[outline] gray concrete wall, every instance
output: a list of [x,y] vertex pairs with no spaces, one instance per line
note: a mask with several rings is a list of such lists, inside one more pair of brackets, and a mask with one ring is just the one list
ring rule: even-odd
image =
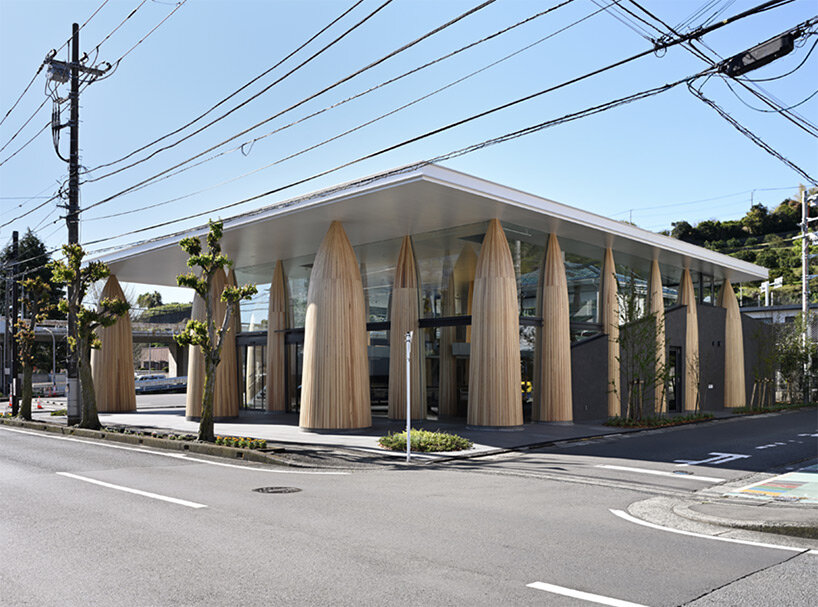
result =
[[607,417],[608,368],[607,357],[607,335],[602,335],[572,344],[571,351],[572,377],[573,421],[604,421]]
[[702,400],[702,411],[708,411],[723,410],[724,401],[724,348],[726,311],[722,308],[706,305],[700,305],[697,311],[699,326],[699,345],[701,372]]

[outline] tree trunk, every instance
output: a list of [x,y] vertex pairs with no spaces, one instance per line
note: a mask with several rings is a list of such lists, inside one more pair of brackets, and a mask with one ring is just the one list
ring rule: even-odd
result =
[[213,361],[209,356],[206,361],[205,370],[205,377],[203,393],[201,414],[198,437],[199,441],[215,442],[213,412],[213,405],[215,390],[216,369],[219,361]]
[[90,347],[85,339],[80,339],[79,360],[79,372],[82,394],[82,405],[81,420],[78,427],[98,430],[102,428],[99,419],[96,404],[95,392],[93,382],[90,363]]
[[32,420],[32,366],[29,364],[23,364],[23,375],[21,399],[18,415],[19,418],[30,421]]

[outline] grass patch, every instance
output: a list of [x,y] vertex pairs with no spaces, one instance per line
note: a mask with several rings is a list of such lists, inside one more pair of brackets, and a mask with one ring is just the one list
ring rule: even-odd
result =
[[655,416],[651,416],[640,419],[635,419],[616,416],[609,419],[603,424],[607,426],[633,428],[656,428],[674,426],[709,420],[714,418],[712,413],[703,412],[680,416],[669,417]]
[[[413,451],[422,452],[439,452],[468,450],[472,448],[472,442],[460,436],[446,433],[411,429],[411,447]],[[379,439],[379,443],[383,448],[396,451],[406,451],[406,431],[398,433],[391,433]]]
[[50,416],[66,416],[68,411],[64,408],[60,409],[57,409],[50,412]]

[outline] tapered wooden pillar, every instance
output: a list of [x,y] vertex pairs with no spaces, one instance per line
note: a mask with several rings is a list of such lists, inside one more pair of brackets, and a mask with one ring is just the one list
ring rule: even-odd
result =
[[[186,396],[186,419],[193,420],[200,418],[203,394],[205,369],[204,360],[201,350],[198,346],[188,346],[188,366]],[[194,295],[191,312],[191,320],[205,321],[206,316],[205,301],[198,295]]]
[[731,284],[729,280],[725,278],[719,296],[718,305],[726,310],[725,327],[725,342],[724,349],[725,359],[724,406],[728,408],[746,407],[746,398],[743,337],[741,315],[736,297]]
[[468,409],[467,424],[474,426],[505,427],[520,426],[523,422],[520,375],[519,322],[517,306],[516,281],[512,259],[507,241],[499,221],[494,219],[489,224],[477,263],[473,291],[471,344]]
[[[648,302],[648,312],[654,315],[656,326],[655,338],[656,342],[656,365],[657,375],[665,373],[666,365],[666,344],[665,313],[662,280],[658,260],[654,259],[652,263],[649,283]],[[667,409],[666,404],[666,389],[663,381],[657,380],[654,389],[654,410],[656,414],[665,413]]]
[[699,382],[701,374],[699,351],[699,333],[698,328],[697,301],[689,269],[685,268],[682,275],[679,297],[679,304],[686,306],[686,323],[684,365],[684,411],[694,411],[698,408],[699,400]]
[[620,370],[619,315],[618,286],[612,249],[608,247],[605,252],[602,270],[600,289],[600,317],[603,333],[607,335],[608,388],[607,397],[607,412],[610,417],[621,415]]
[[[96,396],[97,408],[99,412],[123,412],[136,410],[135,396],[132,329],[130,317],[127,313],[118,319],[114,325],[96,330],[102,345],[99,350],[91,350],[91,367]],[[116,299],[127,301],[116,277],[110,274],[99,299]]]
[[[448,282],[448,289],[443,303],[444,315],[449,316],[472,314],[472,299],[477,261],[477,257],[471,245],[466,243],[456,261]],[[441,331],[440,346],[439,417],[457,417],[459,397],[458,393],[456,360],[452,352],[452,344],[457,341],[458,327],[443,327]],[[463,331],[465,341],[469,342],[472,328],[468,327]]]
[[[234,317],[224,338],[220,355],[221,359],[216,371],[214,391],[213,412],[214,419],[224,419],[238,416],[239,404],[238,373],[236,353],[236,327],[241,325]],[[197,419],[201,416],[201,403],[203,394],[205,369],[204,360],[199,347],[190,347],[189,354],[188,382],[186,400],[186,418]],[[224,271],[218,271],[214,276],[210,295],[216,328],[220,328],[225,315],[226,305],[220,301],[221,294],[228,280]],[[206,316],[205,303],[200,297],[194,296],[191,319],[205,320]],[[231,278],[234,285],[235,279]]]
[[287,406],[286,375],[288,371],[286,367],[286,347],[284,330],[290,328],[289,315],[289,296],[287,288],[287,283],[282,262],[278,260],[275,266],[269,293],[267,341],[267,372],[266,377],[267,411],[285,413]]
[[538,392],[539,398],[532,411],[532,420],[543,422],[564,422],[573,421],[569,306],[566,274],[561,250],[556,235],[551,233],[548,241],[541,280],[543,325],[541,335],[539,376],[541,385]]
[[[228,418],[238,416],[240,395],[238,381],[238,375],[236,337],[241,325],[237,304],[231,316],[228,330],[225,334],[222,344],[221,361],[217,369],[214,404],[214,418]],[[218,310],[217,319],[217,328],[221,326],[226,310],[227,305],[220,301],[221,294],[225,286],[236,286],[235,276],[231,268],[227,273],[219,272],[214,276],[213,290],[211,296],[214,301],[214,309]]]
[[406,345],[405,334],[409,331],[414,331],[411,346],[410,376],[411,386],[411,420],[425,420],[426,408],[426,390],[423,371],[424,367],[423,344],[422,334],[418,327],[419,309],[419,282],[411,238],[407,235],[403,240],[397,261],[392,291],[390,315],[390,359],[388,409],[390,419],[406,420]]
[[368,358],[366,344],[365,310],[363,288],[356,256],[340,222],[333,221],[316,255],[311,274],[307,300],[300,416],[300,426],[305,429],[348,429],[368,427],[371,423]]

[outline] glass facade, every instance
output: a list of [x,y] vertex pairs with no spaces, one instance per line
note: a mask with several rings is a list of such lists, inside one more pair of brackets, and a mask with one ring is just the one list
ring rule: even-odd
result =
[[[464,415],[468,396],[471,298],[477,261],[488,221],[443,230],[411,235],[419,277],[419,308],[424,347],[428,416],[436,416],[440,397],[441,373],[450,373],[456,387],[458,415]],[[355,246],[365,297],[368,332],[369,367],[373,415],[386,415],[388,397],[390,297],[401,238]],[[540,277],[548,234],[514,224],[502,223],[515,269],[520,320],[520,341],[523,402],[528,402],[536,391],[534,367],[537,327],[541,324]],[[602,333],[599,304],[600,280],[605,247],[559,237],[567,280],[572,342],[586,339]],[[289,291],[292,328],[287,332],[289,411],[297,411],[299,404],[303,333],[311,268],[314,259],[315,255],[283,260]],[[614,250],[620,301],[620,319],[623,323],[642,316],[645,310],[650,261],[621,254]],[[244,382],[245,406],[263,408],[266,396],[263,389],[265,365],[258,362],[267,358],[263,347],[242,347],[240,376]],[[266,330],[268,288],[259,284],[259,295],[242,305],[243,331]],[[666,308],[677,303],[682,270],[660,265]],[[694,272],[692,278],[699,301],[709,303],[715,299],[713,278]],[[271,260],[269,273],[272,277],[273,264]],[[241,281],[241,268],[236,269]]]

